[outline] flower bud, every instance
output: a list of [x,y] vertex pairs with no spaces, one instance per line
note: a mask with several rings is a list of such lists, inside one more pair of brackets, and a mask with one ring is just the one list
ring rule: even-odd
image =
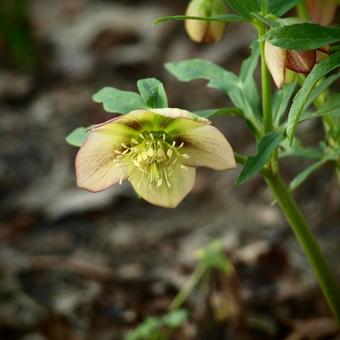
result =
[[307,0],[307,4],[310,17],[312,21],[321,25],[325,25],[326,26],[331,24],[334,19],[336,13],[337,5],[337,1],[335,0]]
[[[216,42],[222,38],[224,31],[225,23],[219,22],[212,22],[196,20],[185,20],[185,26],[186,30],[190,38],[194,41],[200,43],[211,43]],[[192,0],[189,4],[186,13],[187,16],[198,16],[203,17],[220,15],[226,13],[226,8],[222,0]]]
[[272,76],[277,87],[280,88],[288,81],[287,75],[288,71],[293,71],[297,73],[309,73],[314,66],[317,60],[316,55],[317,55],[316,50],[303,51],[299,51],[288,49],[284,49],[273,45],[266,41],[265,46],[265,58],[267,66]]

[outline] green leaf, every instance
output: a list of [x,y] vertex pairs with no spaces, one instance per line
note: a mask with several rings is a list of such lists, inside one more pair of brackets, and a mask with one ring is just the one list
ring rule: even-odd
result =
[[280,146],[284,149],[279,151],[279,156],[280,158],[287,157],[302,157],[312,159],[319,160],[324,157],[324,153],[320,149],[312,147],[304,147],[301,143],[296,137],[292,145],[291,146],[288,140],[289,139],[285,139],[281,142]]
[[323,106],[316,111],[314,112],[303,112],[301,116],[300,121],[304,121],[305,120],[323,116],[327,115],[331,115],[334,117],[340,117],[340,94],[336,94],[327,98],[327,99]]
[[275,28],[267,33],[261,40],[266,40],[276,46],[289,49],[302,50],[309,50],[316,49],[323,46],[332,44],[340,41],[340,27],[335,26],[331,27],[322,26],[317,24],[309,23],[304,23],[300,24],[294,24]]
[[260,11],[260,8],[257,0],[225,0],[225,1],[229,7],[233,9],[234,11],[243,16],[243,17],[251,20],[252,18],[251,13],[255,11],[255,13]]
[[253,102],[249,101],[249,97],[245,90],[246,85],[238,76],[209,61],[201,59],[191,59],[175,63],[168,63],[165,65],[166,69],[181,81],[190,81],[198,79],[204,79],[208,80],[208,87],[219,89],[229,96],[235,106],[243,111],[246,118],[250,120],[252,124],[256,127],[258,131],[261,131],[261,125],[258,119],[259,115],[259,107],[255,107]]
[[242,93],[246,93],[247,99],[245,98],[243,99],[248,101],[255,115],[261,120],[260,109],[260,97],[258,88],[254,78],[254,74],[258,65],[260,53],[259,45],[257,41],[251,44],[251,53],[249,57],[242,62],[239,78],[240,80],[240,85],[243,89]]
[[259,21],[270,27],[279,27],[280,25],[280,23],[276,20],[269,19],[267,16],[263,16],[260,14],[256,13],[252,13],[252,17],[256,18]]
[[319,80],[325,76],[332,71],[340,66],[340,52],[332,55],[314,67],[306,79],[303,85],[294,98],[293,102],[288,115],[287,132],[288,139],[292,143],[301,114],[305,107],[309,96],[311,92]]
[[155,335],[159,333],[160,328],[162,325],[162,323],[160,319],[155,317],[149,317],[139,325],[134,330],[129,332],[126,338],[128,340],[139,340],[152,339]]
[[80,147],[83,145],[86,140],[88,133],[88,129],[84,127],[78,127],[69,134],[65,139],[67,143],[73,146]]
[[220,108],[218,109],[214,109],[204,110],[193,112],[196,114],[201,117],[208,118],[212,116],[226,115],[243,116],[243,111],[237,108]]
[[274,93],[273,100],[273,116],[274,126],[279,127],[282,119],[287,109],[293,95],[296,90],[297,86],[296,82],[293,83],[285,85],[282,89],[278,90]]
[[301,0],[268,0],[268,13],[276,15],[276,16],[280,17],[283,15],[298,4]]
[[262,137],[257,146],[257,152],[255,156],[248,156],[245,164],[239,176],[236,181],[236,184],[240,184],[259,173],[269,160],[272,153],[276,148],[279,144],[283,137],[283,131],[275,131],[269,133]]
[[142,79],[137,82],[137,86],[142,98],[147,106],[150,108],[168,108],[168,103],[167,96],[163,85],[160,81],[154,78],[148,78],[146,79]]
[[187,310],[183,309],[178,309],[180,310],[175,310],[171,312],[170,312],[164,316],[163,315],[162,321],[165,326],[173,329],[177,328],[181,326],[186,322],[188,318],[188,314]]
[[93,95],[92,99],[96,102],[103,104],[105,111],[112,113],[125,114],[137,109],[141,109],[146,108],[146,106],[141,96],[137,93],[128,91],[124,91],[111,87],[105,87]]
[[311,175],[324,165],[329,159],[325,158],[324,158],[309,166],[300,173],[293,179],[289,185],[289,189],[292,191],[296,189]]
[[340,72],[338,72],[319,82],[312,91],[309,96],[306,104],[305,107],[306,108],[312,104],[316,99],[326,91],[328,87],[330,87],[339,77],[340,79]]
[[190,19],[191,20],[205,21],[214,22],[222,22],[226,23],[235,22],[246,22],[247,20],[240,16],[231,14],[225,14],[221,15],[211,16],[206,17],[196,16],[188,16],[184,15],[168,16],[160,17],[154,21],[154,24],[157,24],[172,21],[178,21]]

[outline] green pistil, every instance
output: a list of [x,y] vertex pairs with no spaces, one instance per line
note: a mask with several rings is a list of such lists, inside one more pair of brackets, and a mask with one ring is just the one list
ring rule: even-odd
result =
[[[175,140],[162,131],[145,131],[140,133],[137,139],[132,138],[129,143],[122,143],[120,149],[114,152],[118,154],[115,161],[119,162],[120,161],[127,162],[130,167],[130,175],[129,180],[138,175],[141,179],[139,185],[141,184],[142,180],[146,180],[150,186],[153,184],[159,187],[166,184],[171,189],[170,178],[174,171],[174,168],[177,162],[182,162],[182,158],[186,159],[190,156],[180,153],[180,149],[184,146],[184,143],[177,145]],[[186,170],[185,166],[181,165],[182,170]],[[122,178],[120,182],[122,182],[124,178]]]

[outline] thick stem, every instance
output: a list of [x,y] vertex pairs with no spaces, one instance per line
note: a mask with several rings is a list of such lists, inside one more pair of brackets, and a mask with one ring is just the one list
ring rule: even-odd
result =
[[297,13],[299,17],[305,20],[310,20],[308,10],[305,2],[303,1],[299,3],[296,8],[297,8]]
[[293,231],[300,245],[304,251],[315,275],[318,281],[329,306],[333,313],[338,323],[340,323],[340,291],[335,278],[323,256],[314,236],[307,224],[301,212],[287,187],[279,175],[266,173],[264,177],[273,193]]

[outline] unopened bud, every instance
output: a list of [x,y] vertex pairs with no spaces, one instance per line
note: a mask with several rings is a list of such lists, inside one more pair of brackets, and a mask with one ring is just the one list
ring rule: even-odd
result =
[[297,73],[309,73],[313,68],[317,60],[316,55],[316,50],[304,51],[299,51],[288,49],[284,49],[273,45],[266,41],[265,46],[265,58],[267,66],[272,76],[277,87],[280,88],[286,83],[288,82],[287,71],[293,71]]
[[[196,20],[191,20],[189,19],[185,21],[185,27],[188,34],[193,41],[200,43],[211,43],[216,42],[222,38],[224,31],[225,23],[221,22],[215,22]],[[212,16],[221,15],[226,13],[226,8],[222,0],[192,0],[189,4],[186,13],[187,16],[194,16],[205,17]]]

